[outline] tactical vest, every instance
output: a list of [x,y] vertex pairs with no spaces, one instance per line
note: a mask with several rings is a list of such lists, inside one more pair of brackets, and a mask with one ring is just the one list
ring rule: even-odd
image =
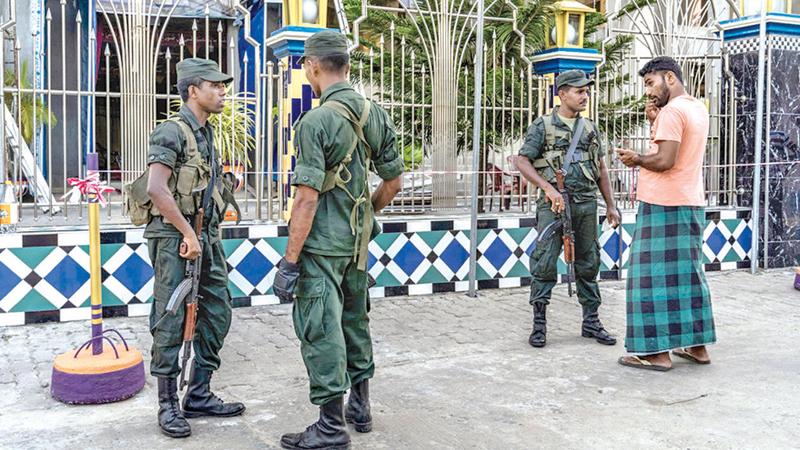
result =
[[[172,116],[168,120],[179,125],[186,142],[185,149],[185,157],[182,161],[178,161],[174,170],[167,183],[169,189],[173,194],[177,205],[184,216],[193,217],[201,206],[203,194],[208,187],[212,177],[212,168],[199,151],[196,139],[190,126],[177,116]],[[147,187],[149,176],[149,166],[135,181],[125,186],[125,208],[134,226],[147,225],[154,216],[161,216],[160,212],[147,193]],[[237,224],[241,216],[239,208],[233,195],[232,182],[223,177],[218,177],[216,182],[211,191],[211,199],[222,215],[231,204],[237,212]]]
[[[549,183],[556,184],[556,171],[563,167],[564,161],[572,136],[571,132],[553,125],[553,113],[542,116],[545,132],[545,141],[544,148],[539,157],[533,161],[533,165]],[[594,124],[587,119],[583,119],[584,125],[583,134],[581,141],[588,142],[588,146],[579,144],[575,152],[573,163],[579,166],[583,174],[588,180],[598,182],[600,173],[599,166],[599,145],[596,140],[596,133]]]
[[[356,117],[354,113],[342,103],[334,100],[329,100],[320,105],[336,112],[351,123],[355,136],[342,160],[326,172],[320,193],[322,195],[336,188],[342,189],[354,203],[349,220],[352,235],[356,237],[353,253],[353,258],[357,263],[358,270],[365,271],[368,257],[368,247],[372,232],[374,216],[368,179],[371,160],[372,150],[364,135],[363,129],[369,117],[371,106],[370,101],[365,98],[363,111],[360,117]],[[364,166],[364,185],[360,195],[350,191],[347,185],[353,178],[348,166],[352,161],[352,156],[360,141],[363,145],[365,150]],[[363,221],[359,221],[359,207],[364,203],[365,211]]]

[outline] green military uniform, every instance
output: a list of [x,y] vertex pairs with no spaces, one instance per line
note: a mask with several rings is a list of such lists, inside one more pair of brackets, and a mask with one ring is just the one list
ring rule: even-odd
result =
[[[295,294],[293,320],[296,333],[301,342],[301,351],[310,379],[310,398],[312,403],[322,405],[342,395],[352,385],[372,377],[374,370],[368,314],[369,308],[367,272],[358,264],[366,261],[360,251],[363,233],[367,233],[372,224],[370,239],[380,231],[372,217],[367,182],[367,158],[370,151],[369,166],[385,181],[402,175],[403,162],[395,147],[395,130],[387,113],[377,105],[367,102],[346,81],[331,86],[321,94],[320,106],[303,115],[295,127],[295,144],[298,154],[292,184],[307,186],[321,192],[313,224],[299,259],[300,273]],[[343,105],[355,118],[366,117],[363,133],[369,149],[359,141],[350,160],[339,173],[340,184],[333,188],[326,181],[326,171],[328,180],[358,138],[351,121],[334,108],[332,104]],[[365,107],[371,108],[364,116]]]
[[[314,92],[320,96],[320,106],[301,116],[296,123],[294,145],[297,151],[297,159],[291,183],[305,192],[309,189],[319,192],[316,208],[306,239],[297,241],[290,225],[289,243],[304,243],[301,249],[293,246],[279,263],[272,290],[283,302],[293,301],[293,320],[295,331],[301,343],[301,353],[309,376],[310,401],[319,407],[319,419],[300,433],[288,433],[281,436],[281,447],[292,450],[348,449],[351,445],[346,422],[353,423],[356,431],[364,433],[372,430],[368,384],[374,373],[374,367],[368,314],[369,307],[367,263],[369,242],[379,231],[374,215],[368,177],[371,170],[384,180],[395,180],[402,174],[403,163],[395,148],[395,130],[385,111],[356,92],[346,80],[349,66],[348,42],[344,35],[334,30],[322,30],[308,38],[300,61]],[[322,88],[323,75],[340,81]],[[346,407],[342,406],[344,394],[347,389],[351,389]],[[287,257],[298,251],[297,262],[288,261]],[[307,219],[307,211],[291,217]]]
[[[584,117],[584,129],[576,150],[569,172],[565,178],[565,185],[571,196],[572,227],[575,235],[575,272],[578,298],[581,304],[596,309],[601,301],[597,280],[600,260],[597,231],[597,197],[599,178],[599,158],[603,158],[604,150],[593,123]],[[542,177],[556,187],[555,171],[561,168],[573,135],[573,129],[559,117],[557,106],[551,114],[536,119],[530,127],[519,154],[528,158]],[[557,281],[557,261],[562,249],[562,238],[560,232],[551,235],[549,239],[539,243],[530,258],[530,272],[532,276],[531,304],[538,302],[548,304],[552,289]],[[548,225],[558,219],[543,191],[540,191],[537,207],[537,230],[540,234]]]
[[[176,438],[189,436],[192,430],[186,418],[206,416],[229,417],[242,414],[246,408],[241,402],[225,403],[210,390],[211,375],[220,365],[219,353],[231,324],[231,298],[227,288],[228,276],[225,256],[220,239],[220,222],[229,203],[238,211],[229,182],[224,181],[214,143],[214,134],[210,124],[201,125],[191,108],[185,103],[176,115],[159,125],[151,134],[147,158],[148,168],[137,180],[125,186],[128,214],[134,224],[147,224],[145,232],[154,273],[154,299],[150,317],[150,329],[153,336],[151,374],[158,378],[159,426],[164,434]],[[179,366],[179,355],[182,344],[186,309],[183,304],[178,305],[175,315],[165,310],[175,290],[186,277],[187,260],[180,256],[183,235],[159,210],[147,193],[152,164],[160,164],[172,169],[166,183],[180,212],[194,227],[195,219],[203,207],[203,222],[200,237],[202,253],[197,257],[201,267],[193,344],[194,361],[191,368]],[[221,96],[221,84],[230,82],[232,77],[222,73],[213,61],[188,57],[176,65],[178,87],[189,94],[189,105],[210,112],[217,109],[208,104]],[[187,376],[188,386],[182,405],[178,405],[177,378],[182,369]]]
[[[157,126],[151,134],[147,159],[148,165],[158,163],[170,167],[173,173],[168,182],[180,210],[192,225],[206,188],[215,179],[206,208],[202,230],[203,250],[199,293],[203,298],[198,304],[196,332],[194,343],[195,367],[209,371],[215,371],[220,365],[219,351],[229,330],[231,317],[231,301],[227,286],[227,265],[220,239],[220,224],[227,204],[222,201],[223,193],[229,194],[225,187],[220,164],[214,146],[214,132],[209,122],[202,126],[190,108],[184,104],[175,116]],[[151,372],[154,376],[172,378],[179,374],[178,356],[182,340],[184,308],[178,308],[176,315],[165,314],[166,305],[178,285],[185,278],[186,261],[178,254],[183,237],[180,231],[166,220],[151,203],[147,203],[149,220],[144,233],[155,275],[153,307],[150,316],[150,324],[153,337]],[[208,60],[189,58],[178,64],[178,80],[196,78],[212,82],[229,82],[233,78],[220,72],[216,64]],[[132,188],[131,196],[136,196],[136,188]]]
[[[601,169],[604,150],[594,123],[581,117],[569,118],[560,115],[558,106],[551,114],[540,117],[532,124],[526,136],[520,155],[528,158],[539,175],[555,188],[557,184],[556,174],[564,169],[565,161],[569,157],[569,166],[564,176],[564,188],[568,194],[572,229],[574,237],[574,269],[579,300],[582,306],[582,316],[581,335],[605,345],[614,345],[617,341],[604,328],[597,313],[601,302],[597,278],[600,261],[597,231],[597,194],[602,174]],[[530,258],[530,270],[532,277],[530,301],[533,307],[533,329],[528,342],[534,347],[543,347],[546,343],[546,310],[553,288],[557,281],[557,263],[563,244],[563,221],[566,217],[560,217],[553,213],[550,201],[542,189],[537,204],[537,223],[539,235],[537,246]],[[562,73],[556,78],[556,85],[560,96],[563,90],[565,102],[588,97],[588,87],[594,83],[581,70],[570,70]],[[552,225],[557,225],[554,233],[544,233]],[[573,130],[582,127],[581,135],[575,135]],[[576,145],[574,151],[569,151],[574,137]]]
[[[176,315],[164,314],[166,305],[175,289],[185,277],[186,260],[179,256],[179,248],[182,241],[182,233],[160,216],[154,216],[145,229],[149,252],[155,275],[153,307],[150,316],[150,324],[153,337],[151,374],[160,377],[176,377],[180,371],[178,357],[182,341],[184,308],[179,308]],[[195,366],[214,371],[220,366],[219,351],[229,330],[231,319],[231,298],[227,287],[228,277],[225,255],[220,240],[220,224],[223,213],[216,202],[212,202],[204,223],[202,236],[203,240],[202,270],[199,292],[203,299],[198,303],[196,334],[194,342]],[[172,168],[175,175],[187,160],[186,139],[180,124],[173,121],[164,121],[151,133],[147,160],[148,164],[159,163]],[[189,108],[183,104],[176,117],[190,128],[196,140],[198,152],[210,166],[211,152],[215,152],[212,127],[208,122],[202,127]],[[222,181],[221,164],[216,163],[217,182],[221,187]]]

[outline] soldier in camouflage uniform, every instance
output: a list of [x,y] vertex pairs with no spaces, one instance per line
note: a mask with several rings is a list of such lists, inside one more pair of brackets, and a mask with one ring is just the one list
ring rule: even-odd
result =
[[[595,124],[579,115],[588,105],[590,87],[593,83],[581,70],[570,70],[559,75],[555,81],[561,103],[550,114],[537,118],[529,128],[517,162],[518,168],[525,178],[540,188],[540,195],[537,204],[537,229],[540,234],[552,223],[563,218],[564,199],[556,187],[556,171],[562,168],[578,120],[584,120],[583,131],[565,178],[565,186],[570,195],[572,226],[575,236],[575,270],[577,291],[583,312],[582,335],[596,339],[601,344],[612,345],[617,342],[603,327],[597,314],[601,299],[597,280],[600,261],[596,218],[598,188],[607,204],[606,218],[613,227],[619,224],[620,216],[614,204],[610,182],[604,159],[604,150]],[[551,292],[557,281],[557,262],[562,249],[562,236],[560,230],[539,243],[530,258],[530,270],[532,277],[530,301],[533,307],[533,330],[528,342],[535,347],[543,347],[546,342],[546,307],[549,303]]]
[[[285,302],[293,301],[293,322],[309,377],[311,403],[320,406],[319,420],[301,433],[285,434],[281,440],[282,447],[290,449],[346,449],[351,442],[344,421],[353,423],[357,432],[370,432],[372,424],[367,385],[374,372],[368,314],[369,308],[367,262],[367,243],[380,231],[373,215],[388,204],[402,187],[403,162],[395,147],[395,132],[388,113],[356,92],[347,81],[350,67],[346,39],[341,33],[328,30],[317,33],[306,40],[303,67],[315,94],[320,97],[320,106],[301,116],[295,126],[295,143],[298,155],[292,181],[296,189],[289,228],[289,239],[285,256],[279,263],[273,291]],[[371,196],[369,191],[368,170],[374,171],[383,181]],[[345,411],[343,411],[343,395],[349,387],[350,393]]]
[[[222,198],[231,199],[229,186],[221,176],[221,165],[217,159],[212,127],[208,122],[209,115],[223,111],[226,86],[233,78],[221,72],[216,64],[210,60],[191,58],[177,64],[177,86],[184,102],[177,115],[162,123],[151,133],[147,159],[149,175],[145,192],[151,201],[148,215],[150,219],[145,231],[151,260],[155,272],[154,299],[150,317],[151,332],[153,336],[151,375],[158,377],[159,424],[163,432],[172,437],[187,437],[192,432],[186,418],[205,416],[237,416],[245,410],[243,403],[225,403],[209,390],[210,377],[220,364],[219,352],[231,324],[231,300],[228,288],[226,259],[220,240],[220,223],[228,204]],[[175,315],[165,312],[166,305],[176,287],[185,277],[186,261],[202,257],[202,270],[199,293],[203,297],[198,303],[196,332],[194,340],[194,371],[182,407],[178,403],[176,379],[180,372],[178,360],[182,341],[184,308],[180,307]],[[201,202],[205,209],[202,233],[202,249],[192,226]]]

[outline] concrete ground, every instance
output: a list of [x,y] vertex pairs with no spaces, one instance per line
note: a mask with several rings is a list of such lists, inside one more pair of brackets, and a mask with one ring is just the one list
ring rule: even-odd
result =
[[[549,313],[548,347],[535,349],[526,344],[531,322],[527,288],[483,291],[478,300],[459,293],[375,300],[371,314],[377,372],[372,384],[374,432],[364,435],[352,433],[353,449],[499,449],[570,448],[799,448],[800,436],[800,292],[791,289],[792,271],[774,270],[753,276],[745,271],[709,274],[719,343],[710,348],[713,364],[701,367],[676,358],[672,372],[646,372],[618,366],[616,359],[625,352],[621,342],[610,348],[579,336],[580,310],[577,301],[567,298],[565,287],[557,287]],[[100,406],[67,406],[52,399],[48,393],[53,356],[83,342],[90,332],[86,322],[0,328],[0,448],[166,449],[277,449],[281,433],[301,430],[317,416],[307,399],[307,379],[291,324],[290,305],[238,309],[222,355],[224,362],[212,385],[224,399],[244,401],[249,409],[240,418],[192,420],[193,436],[177,441],[160,435],[156,421],[156,386],[150,377],[143,391],[128,401]],[[624,282],[602,282],[601,287],[605,302],[600,314],[609,330],[619,336],[624,335]],[[105,320],[105,326],[120,329],[138,349],[148,350],[151,340],[144,318]]]

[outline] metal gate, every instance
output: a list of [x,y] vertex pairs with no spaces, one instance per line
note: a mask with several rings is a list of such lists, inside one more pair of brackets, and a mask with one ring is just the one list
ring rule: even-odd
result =
[[[0,127],[8,161],[1,169],[8,172],[20,210],[20,226],[85,226],[85,204],[78,195],[60,197],[70,190],[67,179],[85,176],[84,157],[87,152],[99,152],[101,178],[118,190],[110,195],[106,223],[125,223],[122,187],[145,170],[149,135],[154,127],[177,109],[181,99],[175,87],[175,64],[187,57],[198,56],[216,60],[226,72],[245,74],[255,65],[255,82],[231,83],[224,116],[213,116],[218,147],[231,156],[224,162],[239,181],[239,199],[245,219],[280,220],[285,180],[272,165],[272,149],[278,148],[279,135],[271,131],[282,128],[282,114],[260,114],[284,103],[285,91],[278,88],[287,69],[280,64],[266,63],[266,49],[250,36],[250,13],[237,1],[221,2],[240,15],[246,41],[254,47],[240,60],[238,54],[237,31],[232,19],[211,18],[209,3],[185,0],[171,2],[98,0],[89,3],[89,15],[62,1],[41,12],[43,25],[35,32],[46,45],[35,57],[33,72],[40,75],[32,85],[7,79],[2,102],[7,110]],[[0,27],[16,40],[0,39],[0,54],[10,55],[18,74],[23,73],[22,62],[38,41],[24,42],[18,34],[16,19],[28,12],[17,10],[15,0],[9,0]],[[185,33],[170,36],[169,27],[181,19],[174,13],[187,5],[204,8],[203,17],[192,20]],[[31,121],[36,138],[28,146],[18,125]],[[50,126],[42,123],[42,116],[49,117]],[[235,148],[247,148],[246,152],[230,152]],[[37,114],[27,113],[35,103]]]
[[[404,190],[388,210],[401,213],[469,212],[473,114],[476,3],[462,0],[435,0],[401,1],[398,6],[381,6],[362,0],[360,16],[353,23],[356,68],[354,78],[366,94],[390,113],[398,132],[398,147],[403,153],[407,171]],[[532,189],[514,169],[513,158],[530,123],[542,113],[550,84],[547,79],[535,76],[526,53],[525,35],[518,27],[516,5],[510,1],[495,1],[486,7],[487,43],[482,50],[484,59],[481,143],[479,190],[481,212],[529,209]]]
[[[647,61],[656,56],[671,56],[681,64],[687,92],[707,104],[710,116],[710,127],[704,164],[705,186],[709,206],[736,206],[736,132],[724,132],[735,129],[736,117],[734,80],[728,69],[728,61],[719,35],[715,33],[721,15],[711,0],[653,0],[626,2],[619,10],[610,13],[604,46],[621,37],[630,42],[620,59],[607,58],[607,64],[597,69],[599,105],[596,118],[609,140],[609,148],[619,147],[634,149],[643,154],[649,148],[649,129],[644,113],[644,86],[637,72]],[[635,207],[635,188],[638,170],[627,168],[614,158],[613,152],[608,152],[607,161],[619,207],[630,208]],[[723,92],[728,93],[729,98],[723,98]]]
[[[254,81],[231,85],[226,113],[218,118],[218,146],[228,151],[227,165],[242,187],[237,193],[245,219],[282,221],[287,198],[284,130],[289,129],[284,112],[286,66],[267,61],[267,48],[251,36],[249,11],[236,1],[227,2],[239,17],[250,50],[240,61],[234,21],[212,18],[206,5],[203,17],[186,23],[186,32],[178,36],[168,30],[178,19],[173,13],[184,4],[208,4],[191,0],[170,2],[97,0],[98,24],[58,3],[58,9],[42,11],[42,54],[33,59],[34,73],[44,74],[29,86],[20,81],[5,83],[3,101],[6,111],[0,116],[12,186],[21,208],[22,225],[80,226],[85,216],[79,196],[60,198],[69,189],[67,178],[84,176],[83,158],[86,150],[101,153],[102,178],[118,189],[143,171],[150,130],[180,103],[174,86],[174,64],[192,55],[216,59],[226,71],[246,74],[255,69]],[[486,45],[475,49],[476,2],[464,0],[403,0],[396,6],[383,6],[363,0],[353,26],[352,79],[359,89],[389,112],[398,131],[397,146],[407,166],[403,191],[386,211],[405,214],[468,212],[470,205],[474,65],[475,51],[483,51],[484,67],[478,196],[480,212],[531,212],[534,189],[514,168],[514,159],[529,124],[550,107],[553,79],[534,75],[528,55],[542,44],[525,41],[545,33],[547,11],[537,11],[537,20],[519,24],[517,2],[497,0],[486,6]],[[645,151],[648,141],[644,121],[641,82],[636,72],[652,54],[674,55],[683,65],[689,92],[707,103],[713,121],[706,161],[706,186],[710,205],[736,205],[735,133],[720,133],[735,126],[734,88],[729,99],[721,99],[723,82],[733,86],[719,38],[713,33],[718,14],[707,0],[634,1],[610,16],[605,43],[626,35],[633,43],[621,59],[608,58],[597,71],[598,86],[592,109],[611,144]],[[609,151],[608,161],[620,207],[633,207],[636,173],[621,166]],[[25,50],[19,40],[0,39],[2,55],[11,56],[20,74]],[[111,195],[106,222],[125,224],[120,191]],[[27,148],[21,127],[29,109],[45,111],[32,117],[36,137]],[[12,36],[17,34],[15,0],[9,0],[10,7],[0,27]],[[51,116],[58,128],[41,124]],[[234,155],[229,150],[244,147],[248,150]],[[65,69],[53,76],[60,63]],[[99,55],[89,55],[98,46]]]

